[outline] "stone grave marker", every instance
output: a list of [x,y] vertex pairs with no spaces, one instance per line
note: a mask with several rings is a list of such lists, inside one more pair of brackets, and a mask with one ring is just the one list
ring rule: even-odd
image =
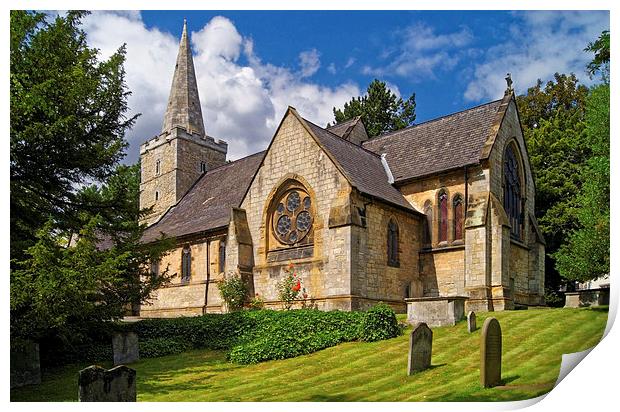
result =
[[84,369],[79,372],[78,385],[78,400],[81,402],[135,402],[137,393],[136,390],[136,371],[124,365],[118,366],[108,370],[98,366],[94,365]]
[[484,387],[493,387],[499,385],[501,381],[502,340],[502,334],[500,325],[496,318],[486,318],[482,328],[481,343],[481,358],[480,371],[481,385]]
[[432,345],[432,332],[426,323],[418,323],[415,327],[410,336],[410,343],[408,361],[408,375],[411,375],[416,372],[424,370],[430,367],[431,363]]
[[467,314],[467,318],[468,332],[470,333],[474,332],[477,328],[476,321],[476,316],[474,312],[472,311],[471,311]]
[[11,345],[10,354],[10,387],[13,388],[28,385],[41,384],[41,378],[39,348],[39,344],[29,341],[24,341],[15,345]]
[[128,364],[139,360],[139,343],[137,334],[133,332],[126,333],[116,333],[113,337],[112,341],[113,351],[113,359],[114,365]]

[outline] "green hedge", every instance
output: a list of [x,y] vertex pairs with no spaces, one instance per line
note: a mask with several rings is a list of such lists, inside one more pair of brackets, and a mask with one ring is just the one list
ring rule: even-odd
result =
[[[141,358],[158,357],[181,352],[194,348],[204,348],[228,351],[228,357],[232,362],[244,364],[255,363],[273,359],[284,359],[310,353],[345,342],[361,340],[368,341],[392,338],[400,333],[395,314],[389,306],[381,304],[366,312],[321,311],[312,309],[305,309],[285,311],[263,310],[243,311],[225,314],[207,314],[202,316],[164,319],[148,319],[133,323],[119,323],[111,330],[122,331],[135,331],[139,337]],[[73,356],[58,357],[55,361],[98,361],[112,358],[111,343],[94,342],[89,345],[93,350],[76,352],[72,351]],[[93,359],[94,353],[100,353],[102,359]]]

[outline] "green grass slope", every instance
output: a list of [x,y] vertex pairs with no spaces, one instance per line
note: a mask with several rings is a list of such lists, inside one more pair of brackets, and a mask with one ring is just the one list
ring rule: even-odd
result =
[[[433,329],[433,346],[432,367],[411,377],[406,375],[408,341],[411,328],[406,328],[404,336],[372,343],[346,343],[305,356],[247,366],[226,362],[224,351],[197,350],[155,359],[145,359],[131,365],[137,372],[138,401],[502,401],[528,399],[546,393],[552,388],[559,374],[562,354],[581,351],[598,344],[607,322],[607,310],[602,309],[536,309],[478,314],[478,330],[470,335],[464,321],[455,326]],[[503,334],[503,361],[502,370],[503,386],[483,390],[479,384],[479,363],[480,327],[488,316],[495,316],[500,322]],[[73,365],[44,373],[42,385],[11,390],[11,401],[77,401],[77,371],[86,365]]]

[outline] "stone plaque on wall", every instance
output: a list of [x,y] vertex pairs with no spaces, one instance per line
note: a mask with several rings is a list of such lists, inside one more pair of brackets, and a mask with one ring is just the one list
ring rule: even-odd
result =
[[484,387],[493,387],[499,385],[501,381],[502,343],[502,334],[500,325],[497,319],[491,317],[486,319],[483,325],[481,339],[481,357],[480,362],[481,385]]
[[138,335],[132,331],[127,333],[116,333],[113,337],[112,341],[113,351],[113,359],[114,365],[128,364],[139,360],[139,346]]
[[432,330],[424,323],[418,323],[415,327],[410,336],[410,340],[408,362],[408,375],[411,375],[416,372],[424,370],[430,367],[431,363],[432,345]]
[[467,316],[468,333],[469,332],[470,333],[474,332],[477,328],[476,321],[476,316],[474,312],[472,311],[470,311]]
[[78,385],[78,400],[81,402],[135,402],[137,393],[136,390],[136,371],[123,365],[115,367],[109,370],[94,365],[84,369],[79,372]]

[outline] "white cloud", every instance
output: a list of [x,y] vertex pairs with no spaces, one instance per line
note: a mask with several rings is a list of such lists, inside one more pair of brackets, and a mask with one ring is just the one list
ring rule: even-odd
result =
[[327,67],[328,72],[331,74],[336,74],[337,72],[337,70],[335,65],[332,61]]
[[346,63],[344,67],[346,69],[347,69],[353,65],[356,61],[356,59],[350,56]]
[[[336,87],[327,87],[307,80],[320,66],[319,53],[316,49],[300,52],[300,72],[266,63],[254,53],[252,40],[240,34],[232,21],[218,15],[198,31],[191,33],[194,60],[206,131],[209,135],[228,141],[229,159],[239,158],[265,148],[289,105],[293,106],[304,116],[315,123],[323,125],[333,120],[332,107],[342,105],[352,97],[360,94],[359,86],[350,82]],[[126,82],[132,93],[128,101],[132,113],[142,113],[135,126],[128,134],[129,147],[127,160],[130,164],[138,159],[139,144],[160,132],[172,78],[182,23],[179,21],[179,32],[173,35],[154,28],[146,28],[139,13],[96,12],[85,19],[84,26],[90,45],[99,48],[104,59],[124,43],[127,43]],[[241,64],[241,56],[245,57],[249,63]]]
[[310,50],[301,52],[299,55],[300,65],[300,77],[309,77],[316,73],[320,67],[320,54],[315,48]]
[[517,22],[509,27],[510,39],[504,43],[489,48],[480,59],[481,63],[475,65],[472,76],[464,94],[465,99],[469,101],[498,98],[502,95],[506,85],[504,78],[509,71],[511,73],[517,93],[522,93],[539,79],[548,80],[557,72],[564,73],[574,72],[585,85],[590,83],[584,68],[593,56],[583,51],[587,43],[597,38],[604,29],[609,28],[609,12],[556,11],[548,12],[516,12]]
[[389,61],[385,64],[375,67],[367,65],[362,68],[362,74],[378,76],[394,75],[408,78],[413,81],[419,81],[435,77],[438,70],[448,71],[455,67],[460,58],[460,49],[469,44],[473,39],[473,35],[469,29],[465,27],[451,33],[435,33],[435,29],[422,23],[417,23],[403,30],[399,30],[394,33],[396,47],[389,47],[384,50],[380,57]]

